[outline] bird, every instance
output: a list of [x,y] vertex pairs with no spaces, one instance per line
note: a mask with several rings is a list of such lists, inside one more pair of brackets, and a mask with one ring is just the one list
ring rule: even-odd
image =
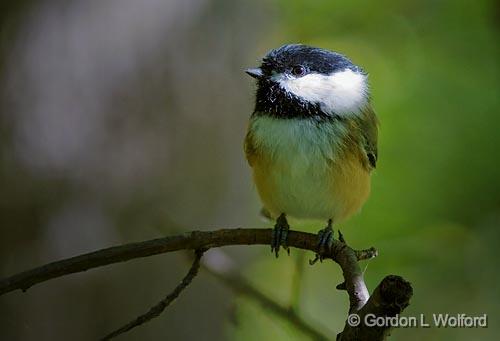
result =
[[[376,167],[378,158],[377,142],[379,122],[372,106],[367,73],[342,54],[322,48],[299,44],[288,44],[270,51],[262,58],[260,66],[244,70],[248,75],[256,79],[255,107],[250,117],[244,143],[244,151],[252,172],[252,177],[263,206],[264,215],[276,221],[272,234],[271,251],[278,257],[280,246],[289,253],[287,238],[290,227],[287,218],[326,221],[326,226],[318,232],[317,258],[323,261],[323,254],[332,247],[334,238],[333,227],[360,211],[370,193],[371,175]],[[343,239],[339,230],[339,239]]]

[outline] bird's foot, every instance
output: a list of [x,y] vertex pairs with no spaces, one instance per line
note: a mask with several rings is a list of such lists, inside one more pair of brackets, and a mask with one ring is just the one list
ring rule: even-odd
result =
[[[332,225],[333,224],[332,219],[329,219],[326,227],[318,232],[317,252],[314,259],[309,261],[310,265],[314,264],[319,260],[321,263],[325,257],[325,254],[330,251],[333,244],[334,237]],[[339,232],[339,240],[343,241],[343,237]]]
[[271,252],[274,252],[278,259],[280,246],[282,246],[287,252],[289,256],[290,250],[287,244],[287,240],[288,234],[290,228],[284,213],[282,213],[277,219],[274,228],[272,236],[271,247]]

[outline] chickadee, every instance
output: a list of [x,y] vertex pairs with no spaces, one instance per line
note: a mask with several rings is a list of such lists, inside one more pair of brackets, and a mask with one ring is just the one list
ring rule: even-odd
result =
[[378,120],[371,106],[366,73],[343,55],[324,49],[298,44],[290,44],[270,51],[263,59],[260,67],[246,70],[247,74],[257,79],[257,87],[255,109],[250,118],[244,146],[246,157],[252,169],[254,181],[265,210],[271,218],[276,220],[271,246],[277,257],[281,244],[288,252],[287,237],[289,227],[286,216],[301,219],[319,219],[327,221],[327,226],[318,232],[318,252],[319,256],[331,247],[333,239],[332,225],[343,221],[359,210],[368,198],[370,190],[370,176],[377,163],[377,148]]

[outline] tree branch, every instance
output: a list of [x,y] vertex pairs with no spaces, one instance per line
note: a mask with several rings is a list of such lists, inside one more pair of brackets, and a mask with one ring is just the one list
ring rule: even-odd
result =
[[127,332],[136,327],[148,322],[154,318],[158,317],[180,294],[191,282],[198,273],[200,266],[200,260],[205,250],[195,250],[195,258],[188,272],[177,287],[156,305],[152,307],[149,311],[145,313],[104,337],[102,341],[110,340],[115,337]]
[[[19,289],[24,291],[36,284],[55,278],[74,273],[85,271],[89,269],[143,257],[181,250],[196,250],[233,245],[269,245],[271,241],[272,229],[223,229],[214,231],[195,231],[175,236],[128,244],[104,249],[55,262],[21,273],[0,281],[0,295]],[[411,285],[398,276],[389,276],[384,279],[374,292],[371,300],[363,278],[363,274],[358,264],[359,260],[375,257],[378,253],[374,248],[358,251],[354,250],[341,240],[334,240],[332,247],[329,251],[322,255],[324,259],[331,259],[338,263],[343,271],[344,281],[338,288],[344,289],[348,292],[350,304],[349,313],[356,313],[362,316],[373,313],[377,316],[391,316],[402,311],[407,305],[412,294]],[[384,340],[389,332],[389,328],[370,328],[363,325],[352,327],[347,322],[343,331],[337,336],[337,340]],[[288,237],[288,246],[307,250],[316,251],[317,245],[317,236],[313,234],[295,231],[290,231]],[[276,305],[267,305],[279,314],[288,314],[290,319],[290,310]],[[260,296],[254,293],[254,297],[260,297],[261,302],[268,302],[267,296]],[[303,330],[307,330],[307,326],[303,326]]]
[[[18,274],[0,281],[0,295],[19,289],[25,291],[34,285],[55,278],[74,273],[81,272],[94,268],[144,257],[182,250],[190,250],[205,249],[233,245],[270,245],[272,229],[238,229],[224,229],[213,231],[194,231],[174,236],[116,246],[50,263]],[[306,250],[315,251],[317,247],[317,238],[315,234],[295,231],[290,231],[288,238],[288,245],[294,247]],[[325,254],[325,258],[332,258],[345,244],[335,240],[330,253]],[[350,257],[344,257],[342,261],[354,261],[356,252],[348,247],[344,250],[349,252]]]
[[355,340],[360,341],[385,340],[390,334],[391,328],[385,326],[381,327],[364,325],[365,317],[370,314],[374,317],[392,317],[399,314],[409,305],[409,301],[413,294],[413,290],[410,283],[399,276],[389,275],[384,278],[374,291],[372,295],[364,306],[360,309],[354,312],[358,317],[359,325],[351,326],[347,321],[343,332],[337,335],[337,341]]

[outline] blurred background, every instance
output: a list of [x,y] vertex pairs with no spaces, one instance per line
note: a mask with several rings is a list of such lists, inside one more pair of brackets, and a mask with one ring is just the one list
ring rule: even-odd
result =
[[[255,65],[269,49],[294,41],[341,51],[369,72],[374,105],[381,121],[379,166],[373,177],[373,194],[361,213],[340,228],[354,248],[377,247],[381,256],[362,265],[370,292],[386,274],[399,274],[413,283],[414,297],[404,315],[443,313],[489,314],[488,329],[397,329],[390,340],[494,340],[499,333],[500,277],[497,260],[500,237],[500,109],[500,44],[500,4],[496,1],[416,0],[354,1],[112,0],[108,1],[58,0],[3,0],[0,5],[0,278],[49,262],[112,245],[159,237],[188,230],[230,227],[270,227],[257,216],[260,206],[242,150],[247,119],[253,108],[254,83],[242,70]],[[105,267],[39,284],[26,293],[16,292],[0,297],[0,340],[87,340],[96,339],[145,311],[178,284],[190,264],[185,253],[173,253]],[[309,336],[251,299],[235,293],[204,270],[189,288],[160,318],[123,336],[122,340],[199,340],[307,340]],[[311,267],[304,264],[314,255],[292,250],[292,256],[272,257],[268,247],[226,247],[223,252],[243,277],[264,293],[285,305],[293,298],[300,315],[317,329],[333,338],[343,327],[348,306],[347,294],[333,289],[342,279],[339,267],[329,262]]]

